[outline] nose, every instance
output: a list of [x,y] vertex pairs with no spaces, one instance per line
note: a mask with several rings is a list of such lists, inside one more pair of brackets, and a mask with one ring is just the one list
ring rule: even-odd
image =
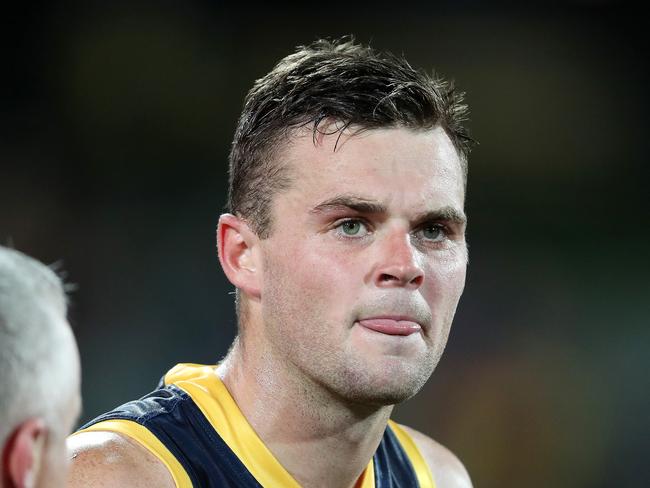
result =
[[416,289],[420,287],[424,281],[424,272],[417,260],[417,251],[410,242],[409,235],[405,233],[396,234],[388,237],[382,247],[378,263],[374,270],[374,281],[377,286],[382,288],[403,287],[410,289]]

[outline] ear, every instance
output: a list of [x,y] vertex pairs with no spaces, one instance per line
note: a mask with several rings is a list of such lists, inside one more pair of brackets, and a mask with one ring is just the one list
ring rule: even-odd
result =
[[24,422],[15,429],[4,447],[3,464],[6,479],[10,482],[9,486],[14,486],[18,488],[30,488],[35,486],[43,457],[47,432],[44,422],[41,418],[33,418]]
[[261,260],[259,256],[259,238],[244,220],[232,214],[222,214],[219,220],[217,234],[218,255],[223,270],[230,282],[249,296],[259,298],[261,294]]

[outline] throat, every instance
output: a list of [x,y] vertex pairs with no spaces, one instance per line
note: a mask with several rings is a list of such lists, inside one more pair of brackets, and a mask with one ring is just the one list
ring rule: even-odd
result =
[[356,420],[346,425],[340,423],[336,426],[332,419],[314,419],[313,415],[308,417],[309,422],[301,422],[301,416],[284,416],[284,422],[276,425],[276,430],[262,428],[259,434],[265,444],[282,465],[303,488],[322,487],[351,488],[356,487],[365,488],[373,485],[368,482],[374,478],[373,458],[385,432],[389,412],[382,412],[363,420]]
[[[218,372],[251,429],[260,440],[260,448],[268,451],[269,458],[277,461],[279,470],[285,471],[296,483],[291,483],[291,487],[316,488],[328,487],[339,488],[366,488],[373,485],[374,475],[372,459],[383,437],[393,406],[366,406],[346,404],[315,384],[297,384],[292,379],[295,375],[277,374],[278,368],[272,368],[273,360],[266,355],[266,362],[253,369],[256,360],[234,362],[232,353],[221,365]],[[275,373],[270,375],[269,368]]]

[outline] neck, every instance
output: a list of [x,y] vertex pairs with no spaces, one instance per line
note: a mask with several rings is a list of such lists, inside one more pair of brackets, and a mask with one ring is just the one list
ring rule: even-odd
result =
[[392,406],[369,406],[352,404],[288,369],[285,361],[275,361],[271,354],[260,354],[249,350],[237,341],[226,358],[218,368],[218,373],[246,418],[263,442],[290,474],[305,488],[328,486],[332,487],[349,488],[354,487],[381,441]]

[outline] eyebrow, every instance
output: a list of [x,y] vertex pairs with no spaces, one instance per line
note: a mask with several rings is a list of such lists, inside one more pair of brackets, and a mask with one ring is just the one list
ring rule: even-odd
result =
[[415,221],[420,223],[438,221],[450,222],[459,225],[465,225],[467,222],[467,217],[463,212],[451,206],[446,206],[433,211],[424,212],[417,217]]
[[[340,195],[320,203],[310,210],[310,214],[319,214],[339,210],[350,209],[363,214],[384,214],[388,212],[387,206],[376,201],[355,195]],[[451,222],[460,225],[466,225],[467,219],[463,211],[451,206],[445,206],[435,210],[423,212],[417,215],[414,221],[420,223],[436,221],[440,221]]]
[[360,213],[373,214],[387,213],[387,207],[384,205],[377,202],[376,201],[353,195],[340,195],[320,203],[310,210],[311,214],[318,214],[338,210],[347,209],[351,209]]

